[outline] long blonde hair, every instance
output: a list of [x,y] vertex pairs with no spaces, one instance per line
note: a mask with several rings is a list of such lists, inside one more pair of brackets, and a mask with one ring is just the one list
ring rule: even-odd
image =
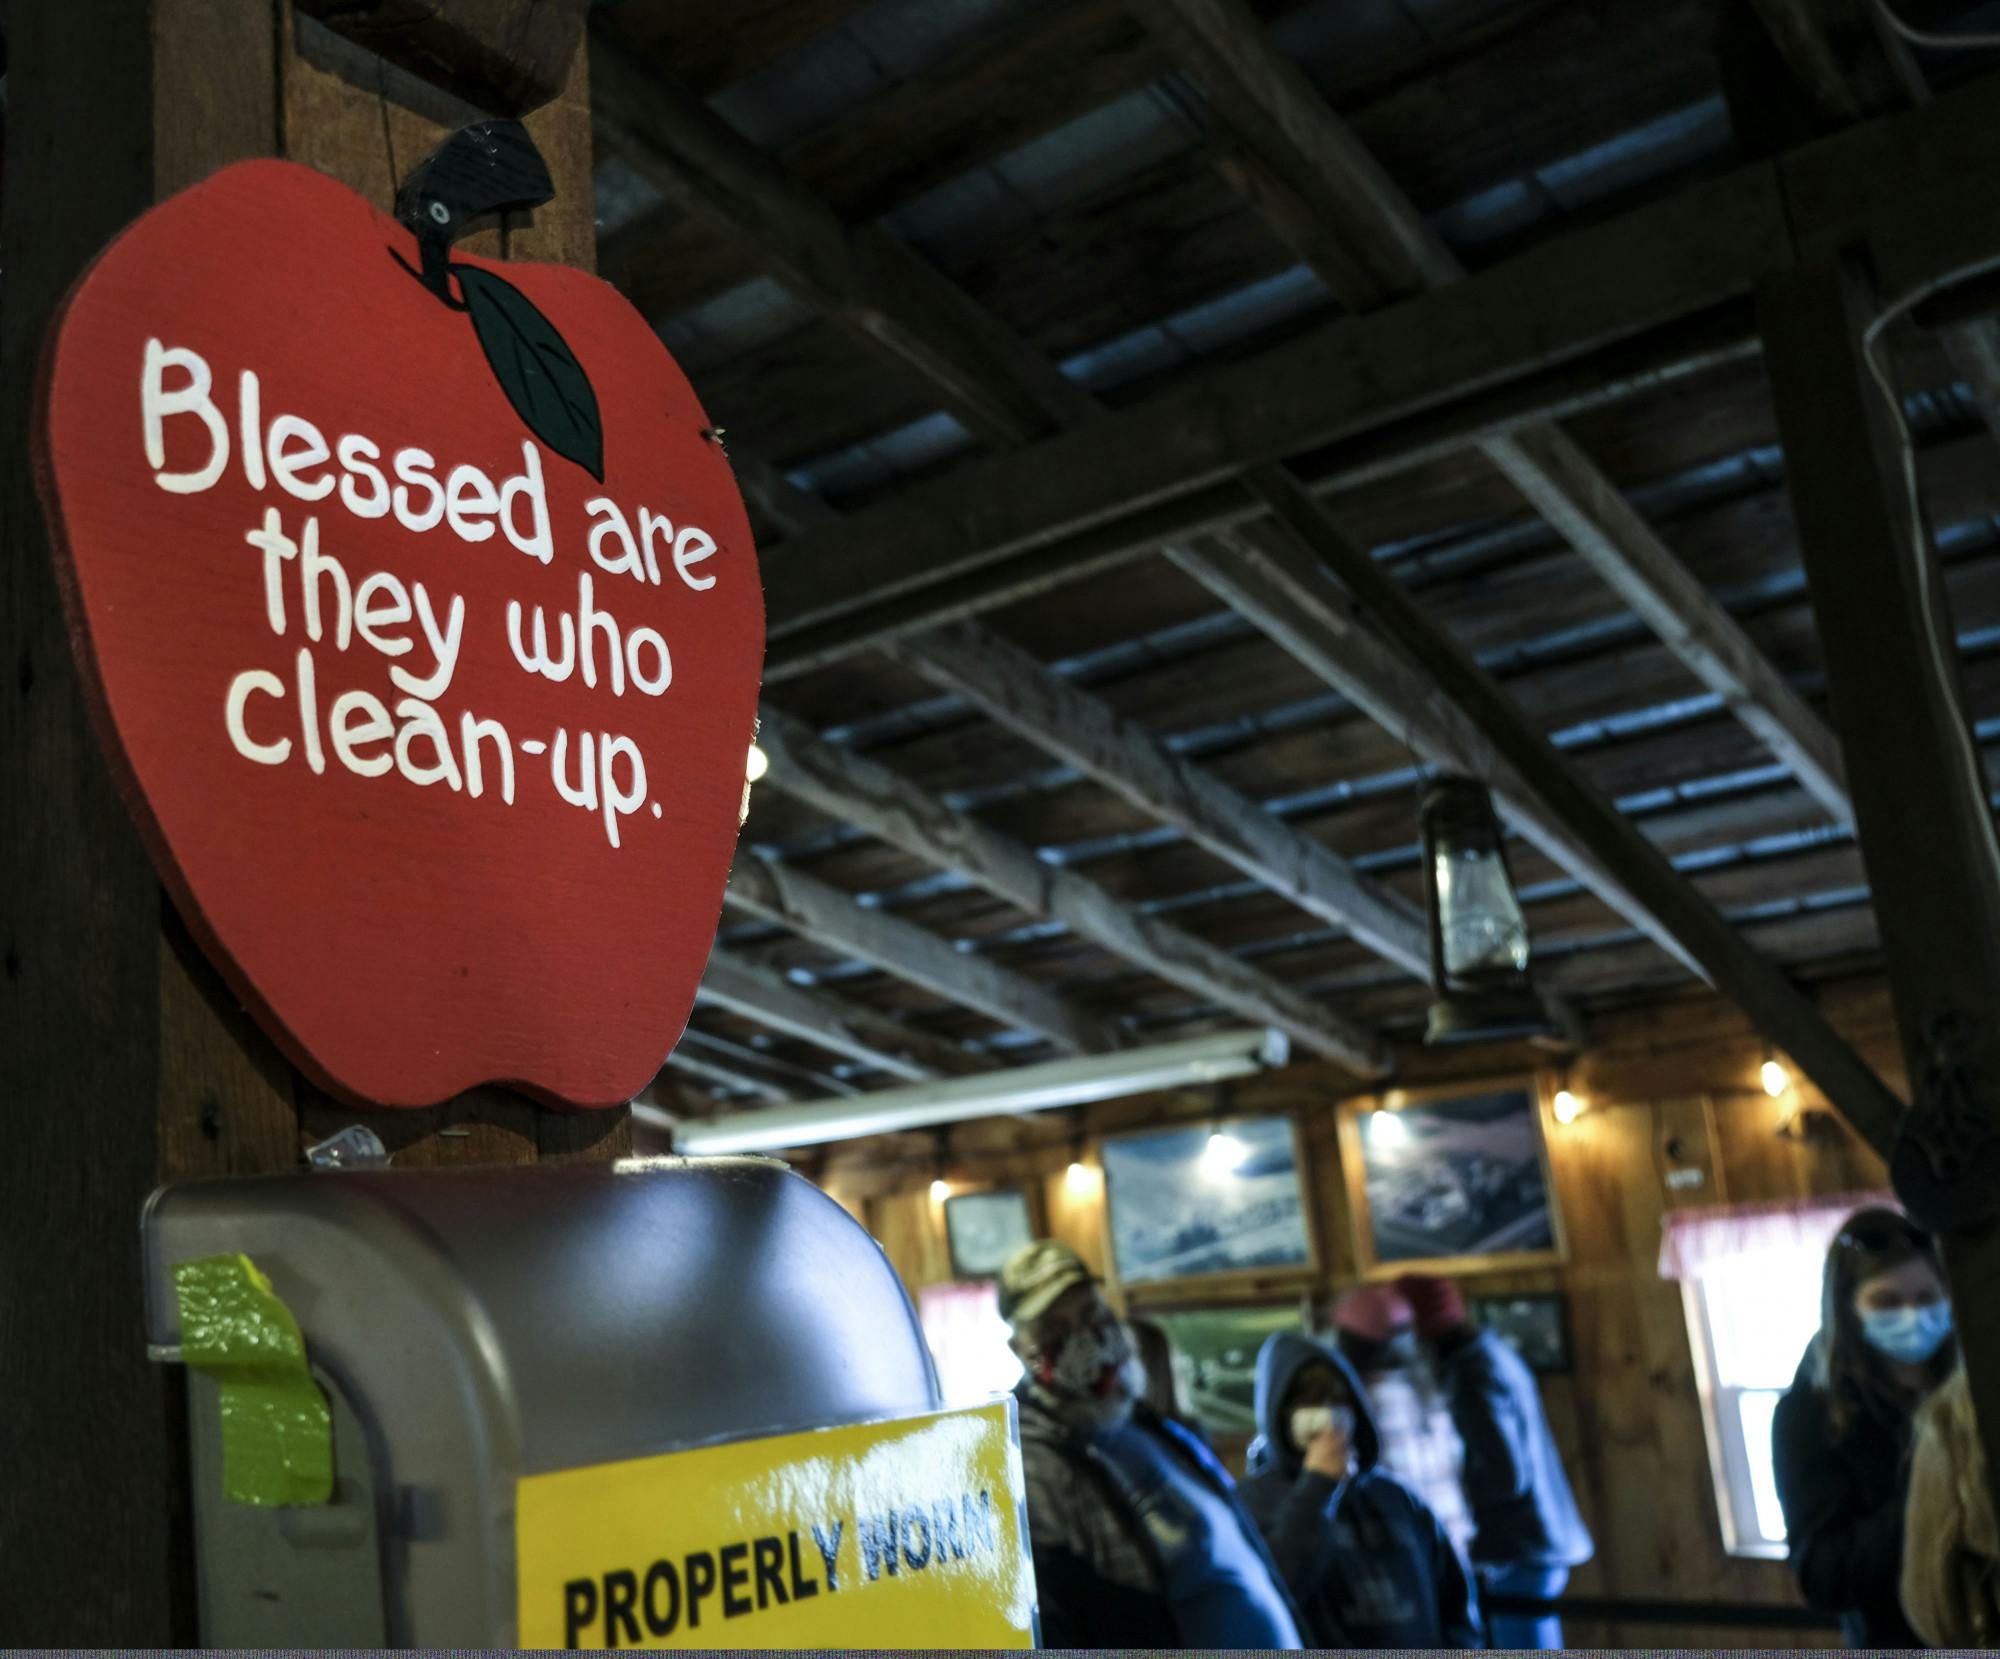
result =
[[1996,1520],[1987,1473],[1987,1464],[1975,1417],[1967,1374],[1962,1365],[1925,1402],[1918,1412],[1919,1432],[1936,1434],[1949,1451],[1956,1498],[1965,1523],[1965,1547],[1978,1554],[2000,1560],[2000,1520]]

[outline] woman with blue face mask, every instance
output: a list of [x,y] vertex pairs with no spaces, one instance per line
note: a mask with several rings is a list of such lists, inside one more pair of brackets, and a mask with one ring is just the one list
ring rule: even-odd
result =
[[1821,1327],[1773,1420],[1774,1469],[1787,1524],[1789,1559],[1808,1603],[1837,1615],[1850,1646],[1910,1647],[1923,1645],[1905,1619],[1899,1599],[1909,1449],[1915,1410],[1951,1371],[1956,1356],[1951,1307],[1936,1250],[1929,1236],[1896,1211],[1869,1207],[1849,1217],[1829,1249],[1823,1279]]

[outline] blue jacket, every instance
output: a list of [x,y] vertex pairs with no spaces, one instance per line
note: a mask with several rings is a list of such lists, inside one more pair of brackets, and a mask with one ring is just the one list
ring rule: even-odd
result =
[[[1017,1389],[1029,1539],[1037,1581],[1041,1646],[1052,1648],[1171,1648],[1184,1646],[1165,1588],[1162,1540],[1184,1536],[1185,1523],[1174,1493],[1137,1489],[1091,1435],[1067,1425],[1031,1381],[1024,1379]],[[1231,1476],[1199,1437],[1139,1403],[1134,1406],[1132,1424],[1167,1445],[1185,1470],[1235,1511],[1249,1545],[1261,1554],[1282,1599],[1284,1583]],[[1294,1613],[1302,1632],[1307,1621]]]
[[[1365,1390],[1348,1362],[1337,1353],[1296,1334],[1280,1332],[1267,1339],[1257,1358],[1255,1408],[1259,1434],[1250,1447],[1242,1494],[1307,1621],[1309,1638],[1325,1647],[1478,1647],[1483,1645],[1474,1593],[1464,1564],[1433,1513],[1407,1485],[1378,1467],[1379,1438]],[[1298,1369],[1312,1361],[1328,1362],[1343,1374],[1356,1400],[1355,1470],[1340,1481],[1306,1470],[1279,1417]]]
[[1491,1331],[1477,1331],[1439,1355],[1438,1370],[1453,1421],[1465,1448],[1463,1483],[1475,1530],[1469,1554],[1480,1569],[1573,1567],[1591,1559],[1595,1545],[1578,1509],[1559,1452],[1550,1433],[1534,1374],[1513,1349]]

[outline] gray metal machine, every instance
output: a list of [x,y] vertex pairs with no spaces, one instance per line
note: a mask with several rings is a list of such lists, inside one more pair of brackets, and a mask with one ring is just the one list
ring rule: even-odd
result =
[[503,1647],[515,1642],[514,1491],[519,1478],[729,1439],[926,1413],[941,1405],[933,1365],[906,1293],[879,1247],[841,1208],[779,1162],[751,1157],[651,1161],[643,1167],[315,1173],[182,1183],[155,1194],[143,1220],[151,1351],[168,1362],[180,1355],[174,1263],[226,1253],[248,1255],[296,1318],[333,1417],[334,1501],[306,1508],[258,1508],[224,1498],[216,1384],[198,1370],[188,1373],[203,1638],[210,1645]]

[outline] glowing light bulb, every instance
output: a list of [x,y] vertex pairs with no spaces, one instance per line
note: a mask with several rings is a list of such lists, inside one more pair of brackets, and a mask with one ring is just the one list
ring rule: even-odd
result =
[[1072,1161],[1067,1168],[1065,1178],[1067,1189],[1072,1195],[1082,1195],[1087,1193],[1093,1185],[1092,1173],[1086,1165],[1079,1161]]
[[1378,1110],[1368,1115],[1368,1136],[1371,1143],[1378,1151],[1392,1152],[1406,1147],[1410,1138],[1408,1127],[1394,1111]]
[[1231,1135],[1215,1131],[1210,1137],[1201,1154],[1201,1163],[1205,1172],[1213,1177],[1233,1173],[1248,1157],[1248,1149],[1242,1141]]
[[1790,1085],[1789,1075],[1784,1065],[1775,1059],[1768,1059],[1763,1062],[1761,1070],[1762,1085],[1768,1096],[1775,1097],[1782,1095]]
[[1552,1107],[1554,1116],[1560,1124],[1567,1125],[1574,1123],[1583,1111],[1582,1103],[1572,1091],[1565,1087],[1558,1090],[1553,1097]]
[[950,1194],[950,1184],[942,1178],[936,1178],[930,1184],[930,1196],[933,1202],[942,1203]]
[[753,743],[748,750],[746,769],[746,781],[751,784],[761,780],[767,773],[769,765],[768,756],[757,744]]

